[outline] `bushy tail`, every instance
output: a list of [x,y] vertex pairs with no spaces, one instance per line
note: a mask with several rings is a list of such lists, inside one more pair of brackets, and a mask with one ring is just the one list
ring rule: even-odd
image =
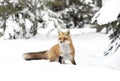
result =
[[43,59],[47,59],[47,49],[46,51],[36,52],[25,53],[23,57],[24,57],[25,60],[36,60]]

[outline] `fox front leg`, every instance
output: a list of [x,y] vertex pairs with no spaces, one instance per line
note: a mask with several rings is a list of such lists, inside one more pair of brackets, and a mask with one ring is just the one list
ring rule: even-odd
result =
[[73,58],[70,59],[70,60],[72,64],[76,65],[75,59]]
[[64,58],[61,56],[59,56],[58,61],[60,64],[64,64],[65,62]]

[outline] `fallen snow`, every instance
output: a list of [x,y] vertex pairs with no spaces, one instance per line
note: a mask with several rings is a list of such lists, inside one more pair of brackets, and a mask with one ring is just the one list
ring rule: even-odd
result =
[[81,0],[85,2],[83,3],[89,4],[94,2],[91,0]]
[[117,18],[120,13],[120,0],[107,0],[102,7],[94,16],[92,19],[92,23],[96,21],[97,21],[98,24],[101,25],[110,23],[117,20]]
[[[71,32],[73,40],[74,45],[76,50],[76,54],[75,59],[77,64],[76,66],[71,64],[71,63],[64,64],[60,64],[57,62],[50,62],[47,60],[27,61],[26,62],[23,58],[23,54],[27,52],[36,51],[42,51],[48,49],[53,45],[57,43],[56,36],[52,36],[46,37],[42,35],[34,37],[35,38],[24,40],[26,39],[7,40],[0,39],[0,50],[1,48],[0,55],[0,74],[1,76],[0,81],[64,81],[90,81],[118,81],[120,80],[119,76],[120,74],[119,57],[116,56],[120,53],[119,52],[112,56],[112,55],[108,57],[104,57],[103,54],[109,43],[109,41],[106,35],[98,33],[94,33],[96,32],[93,30],[89,30],[89,32],[84,32],[84,28],[83,30],[75,30],[75,33],[73,32],[74,30],[71,30]],[[77,35],[76,31],[79,31]],[[55,33],[55,30],[52,32]]]

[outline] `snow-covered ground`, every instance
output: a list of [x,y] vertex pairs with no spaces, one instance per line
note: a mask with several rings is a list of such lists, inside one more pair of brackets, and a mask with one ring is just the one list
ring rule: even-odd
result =
[[23,58],[23,54],[27,52],[36,51],[40,51],[48,49],[53,45],[57,43],[57,36],[53,35],[56,31],[54,30],[51,34],[50,36],[46,37],[41,34],[31,39],[27,39],[7,40],[0,39],[0,72],[1,78],[0,76],[0,81],[70,81],[68,80],[73,81],[120,81],[119,74],[120,76],[120,71],[119,69],[120,67],[118,62],[119,60],[115,58],[118,57],[118,54],[120,51],[114,55],[109,56],[107,57],[103,56],[103,54],[109,43],[109,40],[107,36],[108,35],[97,33],[96,34],[94,30],[90,31],[84,32],[84,30],[87,30],[87,27],[86,29],[76,30],[71,30],[72,38],[73,38],[73,42],[76,50],[76,54],[75,58],[77,65],[75,66],[68,62],[67,64],[60,64],[57,62],[50,62],[47,60],[43,60],[25,61]]

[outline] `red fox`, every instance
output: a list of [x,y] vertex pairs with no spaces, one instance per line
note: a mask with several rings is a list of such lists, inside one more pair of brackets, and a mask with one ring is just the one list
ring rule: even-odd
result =
[[38,52],[25,53],[24,55],[24,59],[26,60],[30,60],[45,59],[50,60],[50,62],[57,61],[59,61],[59,63],[64,64],[65,62],[65,60],[70,60],[72,64],[76,65],[75,58],[74,59],[75,55],[75,50],[73,45],[72,40],[70,36],[70,31],[69,30],[66,32],[58,31],[58,44],[56,44],[49,49],[49,50]]

